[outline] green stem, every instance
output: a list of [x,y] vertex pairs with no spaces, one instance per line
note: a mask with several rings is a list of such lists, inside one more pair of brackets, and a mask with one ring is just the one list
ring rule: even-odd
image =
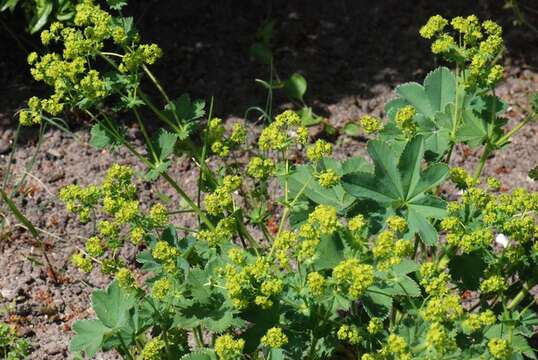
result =
[[243,222],[241,218],[239,222],[238,221],[239,225],[239,229],[238,229],[241,235],[245,236],[249,244],[254,250],[255,251],[257,255],[258,253],[259,245],[249,232],[247,228],[245,227],[244,220]]
[[475,171],[474,177],[478,180],[482,172],[488,157],[491,153],[491,150],[489,145],[486,145],[482,154],[480,158],[478,166]]
[[123,338],[120,333],[119,336],[120,342],[122,346],[125,350],[124,349],[126,356],[127,354],[128,359],[133,360],[135,360],[134,359],[123,339]]
[[[184,140],[191,153],[198,162],[198,165],[200,168],[208,178],[208,180],[213,184],[217,184],[213,174],[211,170],[206,163],[201,161],[201,156],[194,143],[188,138]],[[138,93],[141,98],[148,106],[159,118],[173,129],[177,133],[182,133],[182,129],[175,124],[161,111],[154,105],[146,94],[140,89]]]
[[513,310],[525,297],[533,287],[538,283],[535,279],[534,281],[529,284],[525,283],[526,284],[523,284],[522,288],[518,294],[513,298],[512,302],[508,305],[506,309],[509,311]]
[[530,116],[532,115],[528,115],[513,128],[507,133],[497,141],[497,146],[501,146],[508,142],[510,138],[516,134],[529,122],[534,119],[536,115]]
[[285,208],[281,219],[276,237],[278,237],[283,229],[285,223],[285,219],[287,218],[289,211],[290,205],[292,204],[288,204],[288,188],[289,166],[289,160],[288,160],[286,155],[284,152],[283,157],[287,158],[285,159],[285,164],[284,185],[284,202],[286,207]]
[[454,148],[455,147],[455,143],[452,143],[450,146],[445,162],[448,165],[450,165],[450,163]]
[[[203,132],[203,140],[202,151],[200,159],[200,170],[198,176],[197,202],[199,207],[201,203],[201,197],[202,191],[201,191],[203,179],[204,172],[202,171],[202,167],[206,162],[206,157],[208,138],[208,132],[207,130]],[[210,121],[213,115],[214,98],[212,96],[211,100],[208,115],[208,121]]]
[[[187,203],[192,209],[208,227],[212,230],[215,228],[211,221],[207,218],[205,214],[196,204],[174,180],[166,172],[161,175]],[[111,130],[111,135],[115,136],[124,146],[142,162],[148,167],[152,167],[152,164],[143,156],[130,144],[126,140],[122,135],[115,132]],[[87,112],[93,119],[97,119],[91,112],[87,111]]]
[[147,146],[149,150],[151,153],[151,155],[155,162],[157,162],[158,158],[152,142],[148,134],[141,118],[136,108],[132,108],[140,128]]
[[152,82],[159,91],[167,103],[171,103],[170,98],[169,98],[161,84],[158,80],[145,64],[143,64],[142,67],[144,71],[148,76]]
[[207,225],[210,230],[214,230],[214,226],[212,222],[208,219],[203,211],[196,204],[184,191],[167,173],[163,173],[162,176],[187,203],[197,214],[203,222]]
[[141,90],[139,90],[138,94],[143,101],[159,118],[162,121],[172,128],[175,132],[179,133],[183,129],[181,129],[168,118],[162,111],[157,108],[146,94]]
[[308,359],[313,360],[315,359],[315,352],[318,339],[313,330],[312,335],[313,339],[312,340],[308,355]]
[[205,345],[203,340],[203,336],[200,325],[193,330],[193,331],[195,339],[197,346],[201,348],[205,347]]

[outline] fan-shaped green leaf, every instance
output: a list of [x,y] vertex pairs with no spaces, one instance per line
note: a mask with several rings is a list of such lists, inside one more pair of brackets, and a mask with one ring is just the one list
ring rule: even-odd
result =
[[407,101],[411,105],[416,109],[418,113],[421,113],[428,117],[433,118],[434,114],[434,110],[430,104],[429,97],[425,90],[423,86],[415,82],[411,82],[409,83],[405,83],[401,85],[396,88],[396,93]]
[[371,286],[365,293],[362,298],[363,304],[365,310],[370,317],[378,317],[384,319],[388,317],[392,308],[392,297],[388,294],[382,289],[376,286]]
[[214,351],[210,349],[199,349],[195,350],[189,354],[184,355],[179,359],[182,360],[217,360],[217,357]]
[[447,105],[453,102],[455,98],[456,88],[456,79],[453,73],[447,67],[439,67],[428,74],[424,81],[424,88],[430,102],[431,108],[435,111],[443,111]]
[[129,310],[135,305],[136,301],[134,294],[119,287],[117,281],[113,281],[107,288],[106,290],[97,290],[92,293],[92,306],[99,320],[106,326],[112,329],[116,329],[124,325],[127,321],[129,317]]

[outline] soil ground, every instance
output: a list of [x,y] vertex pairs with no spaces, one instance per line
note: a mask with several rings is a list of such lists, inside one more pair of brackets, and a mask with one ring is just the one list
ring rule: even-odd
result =
[[[437,65],[429,53],[428,44],[417,36],[418,29],[430,15],[440,13],[447,17],[475,13],[482,18],[492,18],[505,25],[507,46],[506,61],[506,77],[497,94],[510,104],[509,128],[522,119],[528,107],[528,93],[538,90],[538,36],[525,28],[513,26],[510,12],[502,9],[498,1],[404,1],[398,0],[372,1],[250,1],[199,1],[147,0],[130,2],[127,13],[134,16],[145,40],[156,42],[163,47],[165,57],[154,69],[171,94],[178,95],[188,91],[193,97],[215,97],[216,114],[225,119],[243,120],[246,107],[264,104],[265,94],[253,79],[267,77],[269,69],[252,61],[247,54],[256,30],[266,18],[276,19],[274,50],[278,73],[285,78],[297,70],[308,79],[307,101],[337,129],[366,113],[383,116],[383,104],[393,96],[392,89],[401,82],[420,80]],[[95,150],[88,143],[88,123],[79,119],[69,119],[70,133],[51,129],[46,132],[39,147],[37,132],[26,128],[17,147],[12,146],[17,122],[15,112],[22,107],[26,97],[45,91],[30,78],[25,61],[26,54],[21,48],[31,48],[37,39],[20,34],[21,49],[6,30],[0,36],[0,164],[4,177],[7,163],[11,160],[11,171],[16,178],[26,175],[27,181],[15,199],[20,208],[37,227],[45,231],[43,241],[60,282],[56,283],[43,262],[40,245],[11,218],[12,224],[0,236],[0,320],[16,325],[20,335],[28,338],[33,348],[31,359],[69,359],[67,348],[74,320],[92,316],[88,298],[92,290],[106,285],[109,280],[95,271],[88,275],[81,274],[69,264],[68,258],[92,232],[90,226],[82,226],[67,212],[57,197],[59,188],[71,183],[92,184],[100,182],[108,167],[114,163],[130,164],[142,170],[134,159],[123,148],[113,153]],[[508,150],[499,153],[487,163],[485,174],[499,176],[507,188],[519,186],[538,191],[538,185],[528,178],[527,172],[537,164],[538,125],[532,124],[515,137]],[[339,135],[335,140],[337,157],[365,153],[366,139]],[[170,172],[190,193],[195,190],[197,172],[187,161],[177,161]],[[163,192],[172,194],[165,184],[158,182],[152,186],[140,184],[140,196],[149,205]],[[452,164],[472,168],[479,155],[465,148],[459,148]],[[20,18],[1,15],[13,33],[24,34]],[[136,249],[130,247],[123,254],[127,262],[133,263]],[[276,108],[289,106],[285,99],[277,96]],[[139,135],[135,126],[130,129],[134,137]],[[115,358],[113,353],[99,358]],[[250,125],[254,133],[258,127]]]

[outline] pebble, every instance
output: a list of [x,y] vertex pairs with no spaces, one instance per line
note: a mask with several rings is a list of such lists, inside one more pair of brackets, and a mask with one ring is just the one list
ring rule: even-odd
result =
[[64,178],[65,176],[65,172],[61,169],[57,169],[57,170],[52,172],[49,178],[49,182],[55,182]]
[[7,154],[11,149],[11,144],[8,140],[2,139],[0,139],[0,154]]
[[43,346],[43,350],[49,355],[54,355],[58,354],[63,351],[64,346],[63,344],[56,341],[49,341]]

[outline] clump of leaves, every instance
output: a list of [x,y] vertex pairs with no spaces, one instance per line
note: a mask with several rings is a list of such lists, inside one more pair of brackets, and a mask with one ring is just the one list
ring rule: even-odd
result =
[[0,323],[0,354],[2,357],[2,359],[11,360],[20,360],[24,359],[29,355],[30,351],[30,345],[27,340],[24,339],[17,336],[15,329],[4,323]]
[[75,6],[78,1],[76,0],[58,0],[60,1],[48,0],[33,1],[25,0],[2,0],[0,3],[0,12],[4,12],[8,11],[12,13],[19,9],[21,9],[25,16],[27,23],[28,32],[32,33],[32,34],[42,30],[47,25],[54,21],[68,21],[73,18],[75,11]]
[[[146,66],[157,48],[142,46],[129,20],[114,18],[88,1],[77,16],[87,19],[66,33],[82,34],[77,46],[94,39],[95,26],[106,30],[86,51],[105,60],[113,69],[101,88],[98,81],[86,88],[84,78],[97,75],[84,65],[67,84],[74,91],[65,97],[55,89],[63,105],[81,108],[98,122],[92,130],[92,142],[99,148],[125,146],[146,166],[145,180],[165,179],[183,200],[183,209],[170,209],[158,204],[147,211],[137,195],[133,169],[115,164],[102,184],[85,187],[70,185],[60,192],[69,210],[75,212],[83,222],[95,221],[95,215],[102,214],[95,233],[73,258],[73,264],[88,272],[96,268],[115,277],[111,284],[91,297],[97,319],[76,321],[70,349],[80,357],[114,349],[126,359],[331,359],[426,359],[475,358],[512,359],[535,358],[528,340],[538,322],[528,289],[538,284],[536,218],[538,196],[518,188],[509,194],[499,193],[500,181],[480,178],[489,155],[508,146],[510,138],[537,115],[533,112],[509,132],[500,117],[506,106],[492,91],[500,79],[495,57],[501,50],[499,25],[472,17],[452,19],[450,32],[447,19],[435,15],[421,31],[422,36],[434,39],[433,52],[456,64],[455,71],[443,66],[429,73],[423,84],[409,83],[397,87],[396,98],[387,104],[388,122],[370,117],[360,122],[373,138],[368,144],[369,160],[357,157],[341,161],[332,158],[333,145],[321,139],[310,145],[303,115],[288,110],[274,117],[265,111],[268,124],[256,139],[249,139],[244,123],[224,124],[203,101],[193,101],[186,95],[172,101]],[[169,164],[182,154],[188,154],[199,171],[198,191],[194,199],[169,175]],[[135,114],[147,151],[140,153],[117,122],[102,108],[105,99]],[[460,144],[483,148],[482,157],[472,176],[461,168],[449,169],[451,153]],[[152,137],[145,128],[138,107],[152,111],[167,126]],[[136,266],[124,263],[118,255],[128,237],[139,247]],[[160,108],[141,90],[144,73],[163,95],[164,107]],[[267,51],[271,25],[259,34],[256,54],[266,63],[273,63]],[[297,75],[284,87],[291,97],[301,102],[307,85]],[[448,177],[463,194],[449,202],[440,190]],[[184,226],[168,217],[172,213],[192,213],[194,225]],[[111,41],[124,51],[120,54],[102,50]],[[113,38],[127,26],[125,45]],[[71,62],[53,55],[52,60],[63,66]],[[486,61],[480,65],[473,58],[482,51]],[[63,35],[57,39],[65,44],[68,39]],[[280,193],[267,190],[278,185]],[[246,155],[248,163],[237,160]]]

